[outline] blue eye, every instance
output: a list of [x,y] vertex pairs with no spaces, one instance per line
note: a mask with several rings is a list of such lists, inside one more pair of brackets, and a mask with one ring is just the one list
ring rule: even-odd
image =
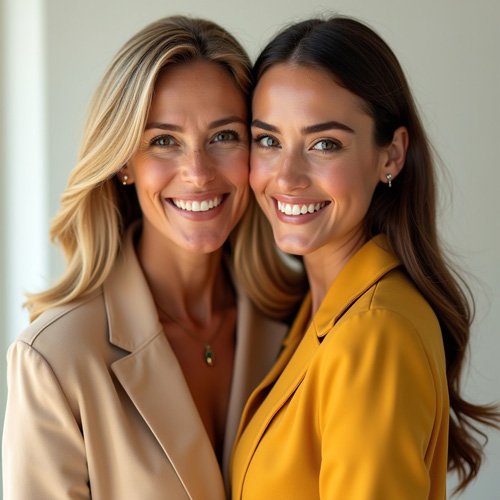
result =
[[155,137],[150,141],[150,145],[155,146],[166,147],[173,146],[177,144],[175,140],[172,136],[168,135],[162,135],[160,136]]
[[253,139],[254,143],[256,143],[258,147],[267,148],[279,147],[279,143],[276,139],[271,136],[267,135],[259,135]]
[[323,139],[315,143],[311,149],[319,151],[326,152],[338,150],[342,148],[342,146],[339,142],[331,140],[332,139]]
[[227,142],[234,141],[239,139],[239,134],[236,132],[232,130],[226,130],[216,133],[212,140],[212,142]]

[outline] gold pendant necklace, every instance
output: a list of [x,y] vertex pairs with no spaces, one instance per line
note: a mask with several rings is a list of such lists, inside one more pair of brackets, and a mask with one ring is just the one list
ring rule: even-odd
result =
[[214,351],[212,345],[222,330],[222,319],[218,329],[214,333],[210,339],[206,342],[196,337],[193,332],[188,329],[179,321],[166,312],[155,300],[155,303],[159,311],[171,322],[175,324],[189,336],[194,340],[203,344],[204,347],[203,352],[203,357],[204,361],[207,366],[212,367],[215,365],[216,356]]

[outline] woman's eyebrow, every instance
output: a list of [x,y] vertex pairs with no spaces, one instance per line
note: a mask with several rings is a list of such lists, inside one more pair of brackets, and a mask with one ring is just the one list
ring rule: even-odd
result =
[[302,128],[302,132],[306,134],[320,132],[333,129],[337,129],[349,132],[354,134],[354,130],[346,124],[334,120],[330,121],[321,123],[308,126]]
[[[300,130],[305,134],[315,133],[329,130],[336,129],[345,131],[351,133],[356,133],[352,128],[345,124],[334,120],[330,121],[316,124],[304,127]],[[278,133],[279,129],[276,127],[260,120],[257,119],[252,121],[251,125],[268,131]]]
[[178,132],[182,131],[182,127],[173,124],[158,122],[153,122],[146,124],[145,130],[154,129],[158,129],[174,131],[178,131]]
[[[244,119],[238,116],[229,116],[214,121],[209,124],[209,128],[214,128],[225,125],[233,123],[241,123],[245,125],[248,123]],[[180,132],[183,130],[181,126],[169,123],[157,122],[151,122],[146,125],[145,130],[154,129],[159,129]]]
[[256,119],[251,122],[251,126],[253,127],[257,127],[271,132],[279,132],[279,129],[276,127],[260,120]]
[[239,116],[233,115],[235,116],[230,116],[216,120],[212,122],[209,124],[209,128],[214,128],[226,125],[233,123],[241,123],[247,126],[248,122]]

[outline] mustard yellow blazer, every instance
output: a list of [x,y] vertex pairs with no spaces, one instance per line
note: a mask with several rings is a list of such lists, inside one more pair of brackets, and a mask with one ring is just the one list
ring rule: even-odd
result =
[[[3,476],[4,500],[57,500],[80,499],[107,500],[222,500],[226,498],[223,475],[178,363],[160,324],[154,303],[134,251],[131,234],[128,234],[122,254],[101,290],[72,304],[47,311],[31,325],[8,350],[8,397],[3,438]],[[285,325],[271,321],[257,311],[246,296],[240,293],[238,299],[237,342],[225,440],[224,461],[227,465],[242,409],[247,397],[275,361],[287,329]]]
[[332,286],[303,337],[311,306],[310,298],[306,299],[293,326],[288,343],[273,369],[250,397],[243,414],[232,464],[233,500],[315,500],[407,500],[444,499],[447,459],[449,406],[442,337],[436,316],[400,266],[398,259],[388,250],[384,236],[378,236],[364,245],[345,266]]

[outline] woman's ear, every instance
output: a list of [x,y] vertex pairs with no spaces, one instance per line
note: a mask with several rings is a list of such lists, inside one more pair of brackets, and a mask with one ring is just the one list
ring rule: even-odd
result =
[[117,176],[122,185],[126,186],[134,183],[134,181],[133,177],[131,173],[131,168],[130,170],[127,164],[121,168],[117,174]]
[[406,127],[401,126],[394,131],[392,142],[386,148],[386,152],[385,163],[381,169],[380,180],[385,183],[387,183],[391,188],[391,183],[398,175],[404,166],[409,142],[408,132]]

